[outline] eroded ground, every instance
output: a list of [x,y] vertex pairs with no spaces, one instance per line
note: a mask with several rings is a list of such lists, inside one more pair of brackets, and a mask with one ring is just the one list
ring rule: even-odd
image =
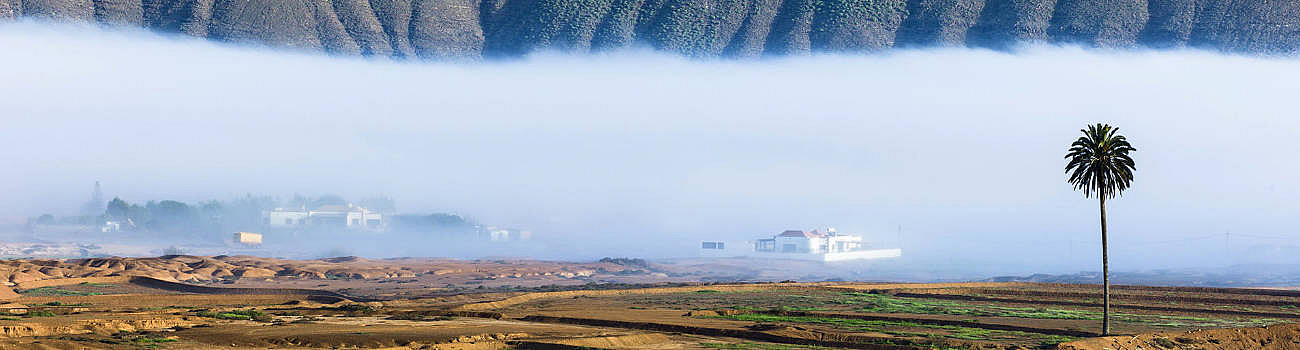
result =
[[351,258],[300,262],[246,257],[169,257],[148,259],[8,261],[8,301],[0,309],[0,349],[250,349],[279,348],[499,349],[514,348],[727,349],[856,348],[863,349],[1262,349],[1300,349],[1300,291],[1288,290],[1114,286],[1112,292],[1114,337],[1099,337],[1100,299],[1097,286],[1021,283],[897,284],[885,283],[782,283],[714,284],[685,281],[690,271],[672,271],[634,260],[579,264],[519,261],[369,260]]

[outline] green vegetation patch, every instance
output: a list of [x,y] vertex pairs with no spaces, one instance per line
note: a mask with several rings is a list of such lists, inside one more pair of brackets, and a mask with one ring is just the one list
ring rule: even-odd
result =
[[1047,319],[1101,320],[1101,314],[1089,311],[1022,307],[1008,307],[981,305],[974,305],[957,302],[896,297],[882,294],[858,293],[845,293],[846,299],[837,300],[838,303],[862,306],[858,311],[879,313],[939,314],[973,316],[989,316],[1023,318]]
[[73,291],[50,287],[39,287],[20,291],[17,293],[27,296],[81,296],[102,295],[105,293],[95,292]]
[[58,301],[49,302],[37,306],[58,306],[77,307],[81,307],[90,306],[93,304],[87,303],[70,303],[66,304]]
[[743,343],[700,343],[701,346],[712,349],[727,350],[786,350],[807,349],[824,350],[835,349],[832,348],[808,345],[774,344],[764,344],[758,343],[747,342]]
[[[705,318],[711,318],[768,323],[789,323],[822,324],[855,331],[868,331],[903,337],[933,337],[937,336],[965,340],[1016,339],[1031,339],[1048,340],[1049,336],[1035,333],[993,330],[978,328],[956,326],[924,324],[915,322],[897,321],[866,320],[846,318],[802,316],[787,316],[760,314],[741,314],[725,316],[709,316]],[[923,332],[899,330],[898,328],[925,329],[930,329],[940,332]],[[1050,340],[1070,341],[1074,339],[1067,337],[1052,336]]]
[[196,312],[197,316],[221,319],[236,320],[249,320],[263,322],[269,322],[273,320],[273,317],[255,309],[246,309],[244,310],[234,310],[223,312],[216,312],[203,310]]
[[350,314],[372,314],[378,311],[376,307],[364,304],[347,304],[335,308],[335,310],[342,311],[346,312]]
[[[703,289],[698,291],[655,295],[623,297],[637,307],[678,309],[687,310],[713,310],[728,309],[763,313],[769,311],[818,311],[914,314],[953,315],[972,320],[982,317],[1002,317],[1028,319],[1046,319],[1099,321],[1103,315],[1100,309],[1028,307],[991,303],[974,303],[961,301],[903,297],[861,292],[808,292],[793,294],[788,291],[763,290],[725,291]],[[1175,328],[1259,327],[1279,323],[1279,320],[1229,317],[1225,318],[1210,318],[1175,315],[1116,313],[1112,312],[1112,321]],[[1299,311],[1294,307],[1281,309]]]
[[136,343],[164,343],[177,342],[177,339],[156,337],[141,337],[130,340],[133,342]]
[[[882,294],[856,293],[844,293],[845,298],[836,300],[831,303],[858,306],[860,312],[885,313],[931,314],[1042,319],[1101,320],[1104,314],[1099,311],[983,305],[977,305],[950,301],[895,297]],[[1260,327],[1282,322],[1274,319],[1232,319],[1163,315],[1120,313],[1112,313],[1112,319],[1119,322],[1138,323],[1168,327]]]
[[160,306],[144,307],[136,309],[142,311],[154,311],[172,309],[182,309],[191,310],[202,309],[201,307],[193,306],[170,305],[168,306]]

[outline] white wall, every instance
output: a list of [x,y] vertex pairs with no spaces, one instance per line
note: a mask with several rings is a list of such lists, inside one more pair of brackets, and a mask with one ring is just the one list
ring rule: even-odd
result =
[[[275,227],[285,227],[300,226],[308,216],[306,212],[282,211],[271,211],[268,215],[269,225]],[[285,221],[289,219],[289,223]]]

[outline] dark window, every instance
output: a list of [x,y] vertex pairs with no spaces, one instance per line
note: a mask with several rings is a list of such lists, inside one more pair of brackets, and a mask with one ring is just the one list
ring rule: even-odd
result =
[[289,218],[286,218],[285,220],[285,224],[288,225],[293,225],[293,219]]

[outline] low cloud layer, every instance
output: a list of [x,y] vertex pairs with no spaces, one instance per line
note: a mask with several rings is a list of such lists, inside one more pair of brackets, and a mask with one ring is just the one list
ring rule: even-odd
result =
[[551,257],[692,256],[700,240],[754,238],[788,229],[832,226],[905,246],[906,253],[929,265],[986,266],[981,274],[1092,270],[1097,248],[1097,205],[1065,185],[1062,155],[1087,122],[1117,124],[1139,150],[1136,187],[1110,206],[1114,267],[1135,269],[1286,261],[1296,250],[1300,166],[1291,159],[1300,152],[1300,119],[1296,117],[1300,60],[1226,55],[1199,51],[1114,51],[1032,46],[1012,53],[964,49],[903,50],[871,55],[796,57],[746,61],[690,60],[642,51],[588,56],[543,54],[516,61],[455,64],[363,60],[231,46],[140,32],[13,22],[0,27],[0,109],[1,219],[13,223],[44,212],[75,211],[96,179],[104,183],[106,195],[132,200],[229,198],[247,193],[280,195],[336,193],[353,197],[383,194],[394,198],[403,212],[453,211],[491,222],[529,228],[559,244]]

